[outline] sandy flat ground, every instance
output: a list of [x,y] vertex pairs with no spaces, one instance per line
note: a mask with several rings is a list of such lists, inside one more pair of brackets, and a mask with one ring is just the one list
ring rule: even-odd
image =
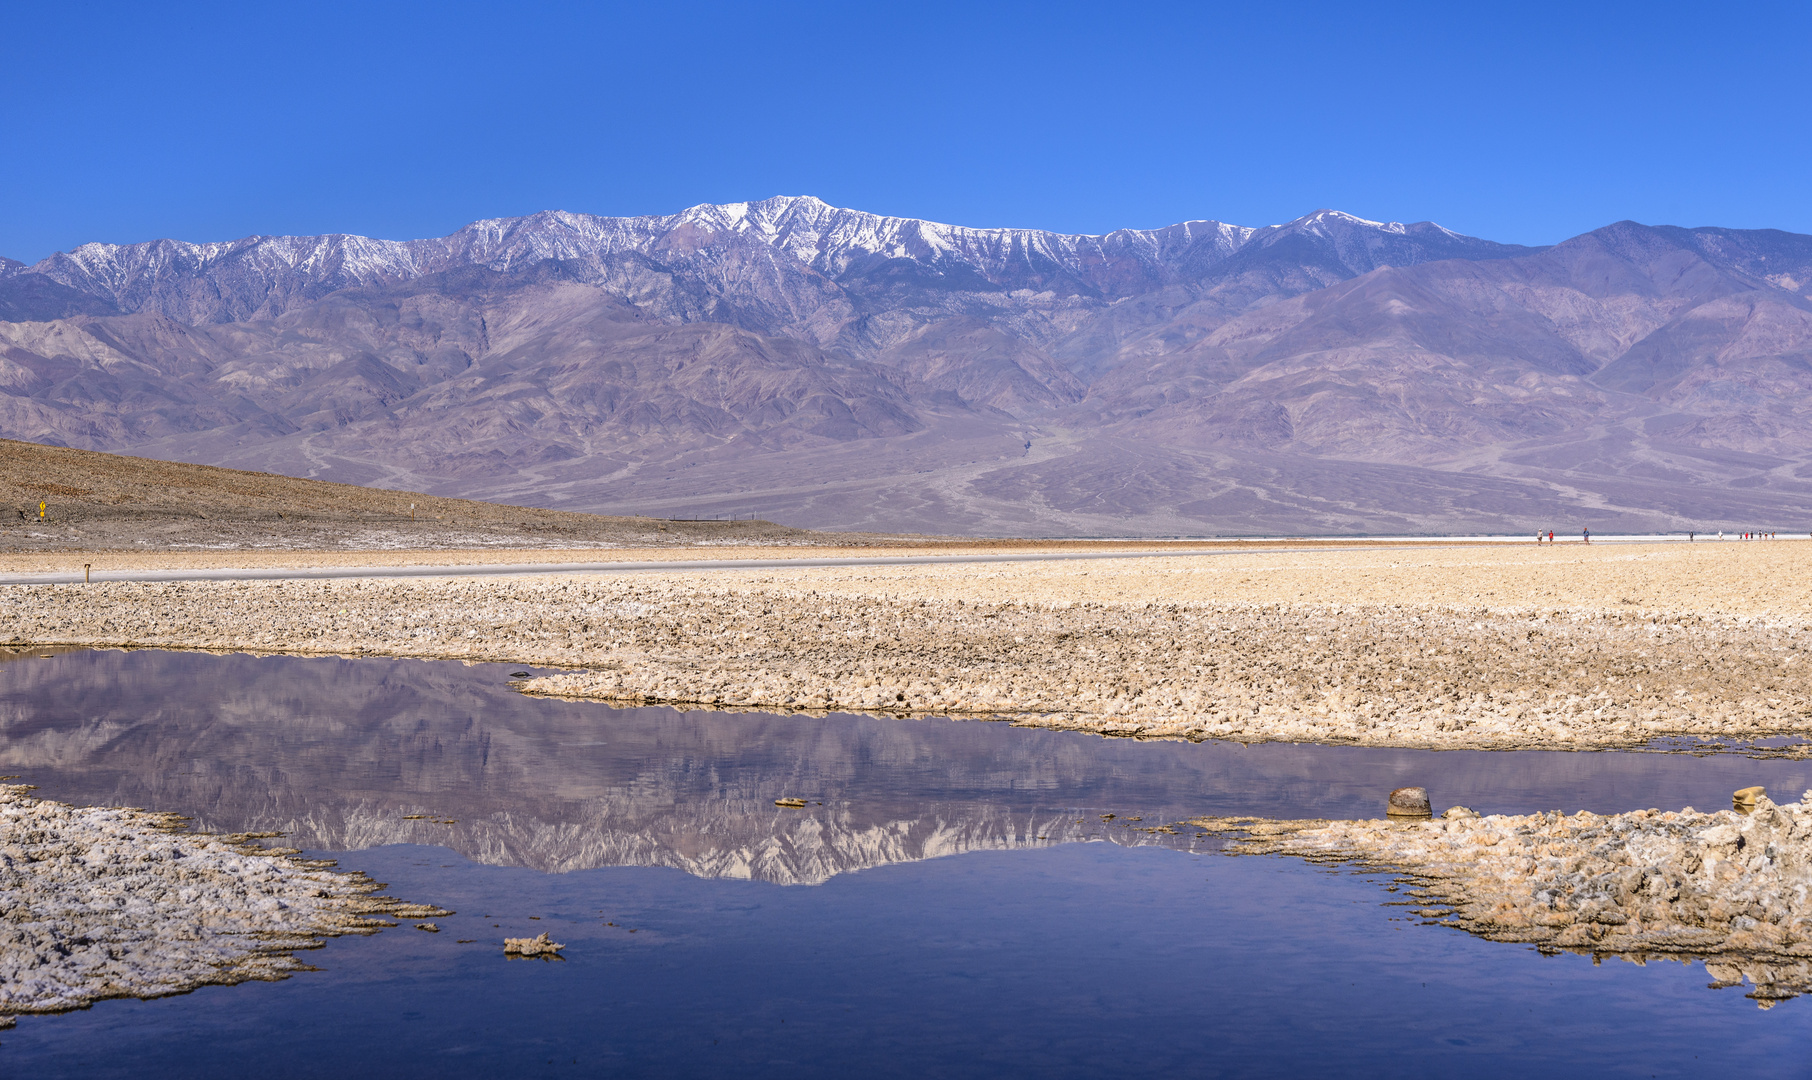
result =
[[526,684],[535,693],[762,710],[824,710],[1002,717],[1024,724],[1124,735],[1485,748],[1635,746],[1672,734],[1735,740],[1812,731],[1812,698],[1805,667],[1812,642],[1812,541],[1254,551],[1171,558],[945,565],[311,581],[213,581],[0,587],[0,638],[15,644],[143,646],[498,660],[571,669]]
[[[800,554],[801,549],[784,544],[763,545],[731,544],[720,546],[631,547],[460,549],[411,549],[388,551],[297,550],[225,550],[54,552],[0,553],[0,574],[80,572],[85,563],[97,572],[169,570],[443,566],[498,566],[523,564],[736,559],[765,559]],[[813,549],[811,553],[844,555],[844,549]],[[882,549],[852,548],[857,552]]]
[[1355,605],[1435,605],[1527,610],[1652,608],[1674,613],[1812,618],[1812,541],[1566,545],[1454,545],[1428,548],[1378,544],[1349,550],[1329,550],[1306,545],[1284,552],[1224,553],[1200,558],[1012,564],[970,567],[815,569],[795,572],[765,571],[759,576],[770,584],[785,581],[849,595],[880,594],[942,599],[953,583],[963,598],[992,602],[1205,603]]

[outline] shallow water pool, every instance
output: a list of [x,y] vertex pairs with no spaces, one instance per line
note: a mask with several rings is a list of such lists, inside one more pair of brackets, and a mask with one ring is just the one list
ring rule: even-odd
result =
[[[142,806],[194,815],[198,829],[290,831],[293,843],[389,881],[392,894],[457,909],[436,935],[403,926],[373,938],[338,940],[308,958],[323,969],[279,983],[216,988],[151,1002],[113,1001],[60,1017],[27,1017],[0,1038],[0,1069],[36,1075],[306,1075],[367,1069],[394,1075],[1267,1075],[1275,1073],[1677,1075],[1743,1067],[1781,1076],[1805,1071],[1807,999],[1762,1012],[1736,990],[1710,991],[1696,965],[1605,962],[1486,942],[1408,916],[1381,876],[1335,872],[1282,858],[1224,858],[1193,836],[1141,831],[1192,814],[1377,817],[1391,787],[1424,784],[1439,808],[1460,802],[1485,812],[1728,805],[1730,790],[1759,782],[1784,799],[1812,786],[1812,762],[1636,753],[1442,753],[1311,746],[1125,741],[972,722],[674,712],[528,699],[507,688],[509,665],[79,651],[0,664],[0,767],[61,800]],[[569,946],[560,962],[505,960],[500,939],[545,931]],[[806,798],[804,810],[775,808],[779,797]]]

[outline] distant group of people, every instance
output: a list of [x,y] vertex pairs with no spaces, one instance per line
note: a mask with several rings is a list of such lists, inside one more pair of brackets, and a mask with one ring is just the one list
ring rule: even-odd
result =
[[[1776,539],[1776,533],[1772,531],[1747,531],[1738,535],[1743,540],[1763,539]],[[1547,542],[1551,544],[1555,542],[1555,533],[1550,530],[1545,532],[1537,531],[1535,537],[1537,543]],[[1589,544],[1591,540],[1590,528],[1585,526],[1582,530],[1582,542]],[[1688,534],[1689,542],[1696,541],[1696,531]],[[1720,530],[1716,538],[1721,541],[1725,539],[1725,534]]]

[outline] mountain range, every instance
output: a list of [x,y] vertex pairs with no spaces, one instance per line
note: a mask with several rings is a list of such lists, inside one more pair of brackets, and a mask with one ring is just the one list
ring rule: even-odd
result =
[[625,219],[555,212],[476,222],[445,238],[393,242],[346,235],[82,246],[31,265],[0,259],[0,435],[31,441],[565,509],[678,517],[759,516],[800,526],[968,533],[1150,535],[1812,527],[1812,237],[1778,231],[1613,224],[1544,249],[1492,243],[1431,224],[1379,223],[1329,210],[1263,229],[1203,221],[1093,236],[959,227],[835,208],[811,197],[786,197]]

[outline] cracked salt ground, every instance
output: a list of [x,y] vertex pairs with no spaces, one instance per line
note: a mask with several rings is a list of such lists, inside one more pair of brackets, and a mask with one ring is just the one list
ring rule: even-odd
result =
[[1644,545],[1622,551],[1558,552],[1509,546],[1406,560],[1388,551],[1114,560],[1005,566],[835,567],[471,579],[430,578],[0,586],[0,618],[17,644],[204,648],[482,660],[577,669],[527,679],[525,692],[635,704],[1002,718],[1023,725],[1125,736],[1509,750],[1643,747],[1660,738],[1759,740],[1812,735],[1812,699],[1805,676],[1812,649],[1801,547]]
[[[1313,1071],[1335,1060],[1354,1072],[1392,1072],[1408,1057],[1437,1075],[1522,1070],[1693,1074],[1696,1054],[1772,1076],[1799,1067],[1798,1001],[1764,1014],[1738,991],[1708,992],[1702,964],[1606,964],[1421,924],[1441,897],[1389,893],[1390,875],[1286,859],[1201,857],[1223,843],[1166,825],[1200,817],[1375,818],[1392,788],[1427,785],[1438,812],[1461,801],[1491,816],[1583,807],[1606,815],[1635,806],[1728,805],[1731,791],[1758,783],[1783,794],[1812,787],[1812,761],[1656,754],[1434,752],[1377,748],[1130,741],[944,720],[694,713],[526,698],[509,689],[513,665],[73,651],[0,664],[0,768],[42,786],[38,794],[83,803],[123,803],[198,815],[197,829],[290,831],[289,841],[461,912],[435,921],[443,931],[328,942],[305,976],[25,1020],[0,1043],[0,1068],[40,1076],[267,1074],[274,1061],[412,1075],[511,1075],[577,1066],[630,1073],[1064,1075]],[[548,934],[563,962],[508,960],[501,942]]]
[[1479,816],[1466,808],[1451,808],[1440,821],[1285,821],[1203,818],[1190,823],[1211,832],[1238,837],[1232,853],[1294,855],[1318,861],[1347,860],[1404,873],[1421,887],[1415,895],[1449,905],[1451,909],[1419,908],[1419,913],[1491,939],[1635,960],[1675,957],[1703,957],[1717,987],[1748,985],[1762,1007],[1812,991],[1812,791],[1801,802],[1778,805],[1755,792],[1750,812],[1638,811],[1606,816],[1589,813]]
[[375,895],[380,887],[361,874],[333,873],[327,865],[260,848],[245,836],[184,836],[174,816],[129,809],[77,808],[30,797],[25,786],[0,784],[0,1027],[11,1027],[16,1014],[55,1012],[86,1006],[101,998],[160,996],[208,985],[279,979],[305,967],[292,953],[319,947],[327,937],[369,934],[394,924],[381,916],[418,917],[448,913]]

